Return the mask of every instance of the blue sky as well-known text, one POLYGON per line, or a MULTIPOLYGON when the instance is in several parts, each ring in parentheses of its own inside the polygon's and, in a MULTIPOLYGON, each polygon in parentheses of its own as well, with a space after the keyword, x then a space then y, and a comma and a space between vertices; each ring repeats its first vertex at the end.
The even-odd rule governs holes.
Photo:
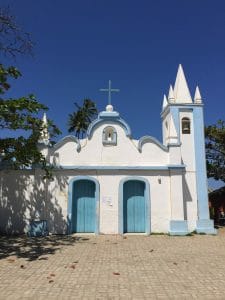
POLYGON ((74 110, 74 102, 81 102, 83 98, 89 97, 96 102, 99 110, 103 110, 107 102, 107 95, 99 92, 99 88, 106 87, 110 78, 114 88, 120 88, 120 92, 113 95, 112 100, 114 107, 130 125, 135 139, 148 134, 161 140, 161 123, 160 116, 163 94, 168 93, 169 83, 174 84, 178 63, 182 63, 192 96, 198 83, 205 105, 205 124, 215 123, 219 119, 225 119, 225 0, 169 0, 135 0, 78 0, 74 1, 44 0, 33 1, 27 0, 2 0, 1 4, 10 6, 13 14, 17 16, 18 23, 22 25, 26 31, 30 32, 35 43, 34 58, 18 58, 16 62, 9 62, 18 66, 24 76, 14 84, 10 95, 18 97, 33 92, 41 102, 49 107, 48 116, 59 126, 64 135, 67 134, 67 126, 68 114, 74 110))

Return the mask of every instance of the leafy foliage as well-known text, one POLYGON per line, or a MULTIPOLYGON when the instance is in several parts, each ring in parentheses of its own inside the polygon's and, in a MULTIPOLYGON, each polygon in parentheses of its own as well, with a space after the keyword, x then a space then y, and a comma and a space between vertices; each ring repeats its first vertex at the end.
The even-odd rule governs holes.
MULTIPOLYGON (((48 164, 45 158, 38 147, 38 142, 41 136, 41 132, 44 128, 42 120, 39 117, 40 113, 48 109, 46 106, 38 102, 34 95, 31 94, 17 99, 5 98, 5 95, 10 88, 10 82, 14 79, 20 78, 21 74, 19 70, 13 66, 7 67, 0 63, 0 129, 2 129, 2 134, 0 140, 0 156, 1 166, 4 165, 8 167, 17 169, 28 168, 35 164, 36 165, 40 165, 45 171, 45 177, 51 177, 51 171, 52 167, 48 164), (10 134, 4 134, 5 130, 10 130, 10 134)), ((6 57, 15 59, 18 55, 23 55, 32 54, 33 44, 30 37, 30 34, 26 32, 17 24, 16 19, 11 13, 9 9, 0 7, 0 54, 4 54, 6 57)), ((52 121, 48 120, 48 128, 51 139, 60 133, 59 129, 54 125, 52 121)))
POLYGON ((0 8, 0 53, 4 53, 4 54, 14 58, 19 54, 32 54, 33 43, 32 41, 29 33, 23 31, 23 30, 17 23, 14 16, 12 15, 11 14, 9 8, 0 8))
POLYGON ((206 142, 206 149, 207 169, 207 173, 208 177, 212 177, 217 180, 221 180, 225 182, 225 121, 219 120, 217 124, 209 126, 205 128, 206 142))
MULTIPOLYGON (((46 106, 37 101, 34 95, 30 95, 16 99, 3 99, 1 95, 3 95, 10 89, 9 78, 18 78, 22 74, 14 67, 5 68, 1 63, 0 65, 0 128, 15 131, 22 130, 27 132, 24 138, 24 134, 14 137, 0 138, 0 150, 2 162, 16 169, 27 168, 34 164, 39 164, 46 172, 46 176, 50 178, 51 172, 51 168, 48 164, 44 156, 43 156, 38 148, 38 142, 40 138, 41 132, 44 129, 42 120, 38 116, 39 113, 48 109, 46 106)), ((48 121, 48 128, 51 139, 60 133, 59 129, 54 125, 52 121, 48 121)))
POLYGON ((88 99, 84 99, 83 101, 83 105, 82 107, 76 103, 74 103, 76 107, 76 111, 71 114, 69 114, 69 127, 68 131, 71 132, 75 132, 76 137, 81 138, 79 137, 83 138, 84 135, 87 131, 89 125, 92 121, 97 115, 98 111, 97 110, 96 105, 92 100, 88 99))

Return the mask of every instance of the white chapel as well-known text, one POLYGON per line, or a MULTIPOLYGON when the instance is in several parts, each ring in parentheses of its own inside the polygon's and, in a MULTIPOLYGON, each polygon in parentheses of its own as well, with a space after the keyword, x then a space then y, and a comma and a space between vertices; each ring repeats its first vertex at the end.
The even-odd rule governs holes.
MULTIPOLYGON (((43 179, 43 171, 38 168, 17 171, 1 168, 0 173, 1 186, 0 209, 0 232, 9 233, 23 233, 29 231, 31 224, 39 224, 36 229, 44 222, 47 232, 55 234, 89 233, 102 234, 137 234, 166 233, 173 235, 185 235, 194 231, 198 233, 215 234, 214 223, 209 217, 207 183, 204 140, 203 102, 198 86, 192 99, 181 64, 178 71, 174 87, 170 86, 168 97, 164 96, 161 115, 163 139, 162 143, 150 135, 142 137, 138 140, 132 138, 132 129, 110 103, 90 125, 85 139, 79 140, 74 136, 67 136, 54 145, 50 145, 47 129, 43 133, 40 143, 40 149, 47 159, 54 167, 52 181, 43 179)), ((46 115, 42 121, 47 124, 46 115)))

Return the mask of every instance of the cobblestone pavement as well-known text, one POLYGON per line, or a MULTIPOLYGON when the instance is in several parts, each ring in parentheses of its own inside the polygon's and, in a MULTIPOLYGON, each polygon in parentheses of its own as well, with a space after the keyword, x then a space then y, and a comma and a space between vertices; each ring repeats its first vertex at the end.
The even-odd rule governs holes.
POLYGON ((0 236, 0 299, 129 299, 225 299, 225 232, 222 228, 217 236, 194 235, 186 237, 173 237, 156 235, 148 236, 79 236, 54 236, 38 239, 30 239, 26 237, 9 238, 0 236))

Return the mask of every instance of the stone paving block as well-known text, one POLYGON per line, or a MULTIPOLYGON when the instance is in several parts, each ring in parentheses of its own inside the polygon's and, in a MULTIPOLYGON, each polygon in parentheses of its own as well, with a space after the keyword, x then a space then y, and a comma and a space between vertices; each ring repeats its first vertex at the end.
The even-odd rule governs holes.
POLYGON ((0 299, 42 299, 46 300, 57 299, 177 299, 225 299, 224 287, 225 279, 225 229, 220 229, 218 236, 204 236, 198 235, 182 237, 130 235, 125 238, 119 235, 105 236, 79 236, 75 235, 67 236, 52 236, 43 238, 31 239, 24 237, 0 237, 0 299))

